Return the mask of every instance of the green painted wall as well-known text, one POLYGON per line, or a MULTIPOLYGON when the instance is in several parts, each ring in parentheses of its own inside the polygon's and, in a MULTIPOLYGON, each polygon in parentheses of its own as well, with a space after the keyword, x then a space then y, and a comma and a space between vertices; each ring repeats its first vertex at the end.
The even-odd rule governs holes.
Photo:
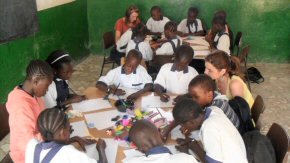
POLYGON ((30 60, 35 59, 45 59, 50 52, 56 49, 66 49, 71 54, 74 59, 78 60, 89 54, 89 51, 87 47, 88 41, 87 7, 87 0, 76 0, 76 1, 39 12, 38 14, 40 26, 40 31, 33 36, 26 38, 13 41, 4 44, 0 44, 0 75, 1 73, 0 82, 0 101, 1 103, 5 102, 7 95, 15 86, 23 81, 25 74, 25 69, 30 60))
POLYGON ((101 41, 102 33, 110 30, 114 30, 114 25, 117 19, 123 16, 127 7, 131 4, 136 4, 141 11, 141 18, 145 23, 151 14, 149 13, 151 6, 158 5, 162 7, 164 11, 164 15, 178 22, 185 17, 188 7, 195 6, 199 8, 200 12, 199 17, 203 19, 209 27, 214 12, 223 8, 228 14, 228 21, 235 35, 237 31, 242 31, 244 35, 244 44, 251 44, 250 61, 255 62, 276 62, 280 63, 285 62, 290 62, 290 0, 279 0, 275 1, 265 0, 200 0, 121 0, 88 0, 88 21, 89 25, 90 47, 93 53, 100 54, 101 46, 101 41))

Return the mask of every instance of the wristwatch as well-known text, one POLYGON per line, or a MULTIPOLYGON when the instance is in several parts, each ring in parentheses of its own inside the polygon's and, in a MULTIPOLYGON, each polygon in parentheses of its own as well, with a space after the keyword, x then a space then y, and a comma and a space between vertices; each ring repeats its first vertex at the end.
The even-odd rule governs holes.
POLYGON ((110 94, 111 89, 112 88, 108 87, 107 92, 107 94, 110 94))

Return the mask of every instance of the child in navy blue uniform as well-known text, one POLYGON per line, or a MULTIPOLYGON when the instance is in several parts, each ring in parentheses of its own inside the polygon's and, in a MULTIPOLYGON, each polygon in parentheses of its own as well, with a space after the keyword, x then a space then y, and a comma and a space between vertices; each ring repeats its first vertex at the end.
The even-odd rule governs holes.
POLYGON ((47 108, 55 107, 56 106, 62 108, 69 104, 74 103, 80 102, 86 99, 85 96, 75 95, 70 94, 69 91, 68 81, 70 78, 72 74, 73 70, 73 68, 70 55, 66 52, 61 50, 56 50, 49 55, 46 61, 47 61, 49 65, 53 68, 55 74, 54 75, 54 79, 51 85, 50 85, 46 94, 44 97, 45 103, 47 108))

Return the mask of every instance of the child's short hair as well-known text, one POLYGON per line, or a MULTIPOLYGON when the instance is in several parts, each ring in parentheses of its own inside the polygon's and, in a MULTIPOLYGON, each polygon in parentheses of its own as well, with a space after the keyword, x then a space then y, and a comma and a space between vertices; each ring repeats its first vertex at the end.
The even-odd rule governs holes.
POLYGON ((186 59, 188 60, 192 60, 192 59, 194 55, 194 51, 190 46, 186 45, 181 45, 177 50, 175 55, 175 59, 178 60, 186 59))
POLYGON ((170 21, 166 23, 164 27, 164 30, 169 30, 171 32, 177 32, 177 23, 173 21, 170 21))
POLYGON ((126 59, 129 58, 133 57, 134 58, 139 59, 137 60, 141 61, 143 57, 142 58, 142 54, 139 50, 135 49, 133 49, 129 51, 126 57, 126 59))
POLYGON ((66 126, 69 122, 67 115, 63 112, 61 111, 57 108, 48 108, 50 109, 46 109, 41 112, 37 120, 37 127, 45 142, 46 141, 50 141, 54 140, 54 136, 56 132, 57 132, 61 129, 65 128, 66 126))
POLYGON ((49 65, 53 68, 57 70, 61 69, 64 63, 65 64, 70 64, 72 60, 69 54, 69 53, 66 52, 62 50, 56 50, 51 53, 50 54, 46 60, 49 65))
POLYGON ((53 70, 51 68, 49 64, 44 61, 40 60, 32 60, 29 64, 26 69, 26 79, 31 79, 35 76, 41 78, 46 78, 53 79, 54 73, 53 75, 53 70))
POLYGON ((220 16, 215 16, 213 19, 212 23, 215 24, 219 24, 223 26, 226 25, 226 21, 224 17, 220 16))
POLYGON ((176 104, 173 109, 173 114, 174 120, 178 123, 183 124, 190 120, 195 119, 200 116, 200 115, 204 113, 201 107, 201 106, 198 105, 197 102, 196 102, 191 99, 186 99, 186 98, 176 103, 176 104))
POLYGON ((202 74, 197 75, 195 78, 193 78, 189 84, 189 87, 196 87, 198 86, 205 90, 209 91, 213 91, 213 93, 216 89, 216 84, 208 75, 202 74))
POLYGON ((155 11, 162 12, 161 8, 158 6, 153 6, 150 11, 151 14, 154 10, 155 11))
POLYGON ((137 26, 132 29, 132 39, 137 36, 146 36, 148 31, 146 26, 144 24, 140 23, 137 25, 137 26))
POLYGON ((215 12, 214 16, 217 17, 215 16, 220 16, 224 18, 226 21, 227 16, 226 12, 224 10, 220 10, 216 12, 215 12))
POLYGON ((198 16, 198 9, 195 7, 191 7, 188 9, 188 13, 196 13, 198 16))

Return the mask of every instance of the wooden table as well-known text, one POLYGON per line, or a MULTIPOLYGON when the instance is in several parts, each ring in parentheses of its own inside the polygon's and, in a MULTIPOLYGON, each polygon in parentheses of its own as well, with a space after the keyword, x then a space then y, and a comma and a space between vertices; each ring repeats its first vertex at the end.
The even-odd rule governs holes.
MULTIPOLYGON (((103 92, 94 87, 88 87, 84 92, 84 94, 88 99, 103 98, 106 94, 103 92)), ((97 128, 88 128, 89 131, 91 135, 95 138, 113 138, 113 137, 106 134, 106 129, 100 130, 95 129, 97 128)), ((129 149, 121 146, 119 146, 117 151, 116 162, 117 163, 121 163, 122 161, 125 157, 124 150, 129 149)), ((104 109, 96 111, 88 112, 87 112, 83 114, 87 114, 112 110, 116 109, 114 106, 114 104, 115 100, 109 100, 112 106, 113 106, 112 108, 104 109)), ((83 116, 83 117, 70 118, 70 122, 75 122, 83 120, 87 123, 85 117, 83 116)), ((135 106, 137 107, 141 106, 141 98, 140 98, 135 101, 135 106)), ((169 138, 166 144, 176 144, 175 140, 172 140, 169 135, 169 138)), ((149 95, 152 93, 148 93, 143 96, 149 95)), ((167 110, 172 108, 165 108, 167 110)))

